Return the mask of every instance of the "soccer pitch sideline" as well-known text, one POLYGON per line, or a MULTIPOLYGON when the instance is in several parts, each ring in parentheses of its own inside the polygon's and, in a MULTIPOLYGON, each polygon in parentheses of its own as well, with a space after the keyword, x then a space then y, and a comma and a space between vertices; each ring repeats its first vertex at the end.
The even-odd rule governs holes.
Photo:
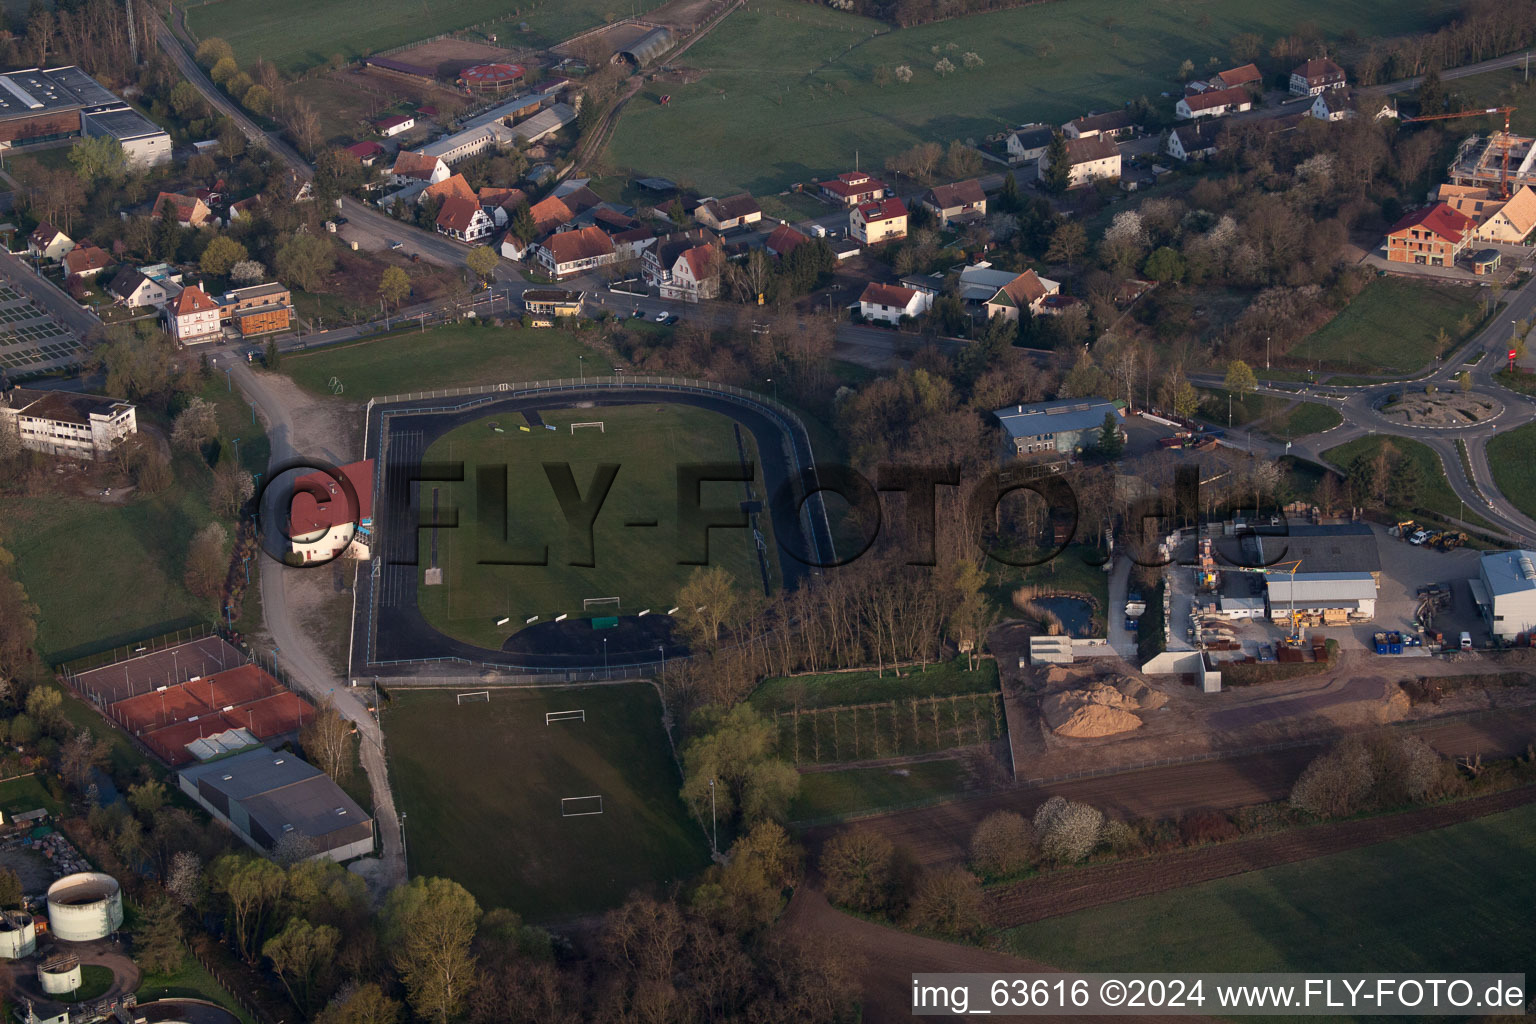
POLYGON ((486 907, 506 906, 537 922, 552 921, 617 905, 634 889, 659 888, 695 872, 708 862, 708 845, 701 827, 677 796, 682 782, 662 723, 660 698, 649 683, 580 688, 420 690, 395 689, 384 711, 392 781, 405 822, 410 872, 455 878, 486 907))
MULTIPOLYGON (((679 466, 703 463, 755 467, 752 496, 762 502, 765 487, 753 437, 724 415, 679 404, 546 409, 533 414, 492 415, 458 426, 431 444, 422 463, 462 467, 462 480, 421 484, 421 522, 453 523, 453 528, 423 527, 419 537, 419 607, 428 622, 443 633, 483 647, 498 648, 517 630, 563 617, 632 615, 647 610, 660 615, 676 604, 677 592, 697 566, 685 563, 677 543, 679 466), (568 521, 588 517, 605 480, 610 481, 589 531, 570 529, 568 521)), ((762 592, 765 563, 771 587, 780 582, 768 515, 759 515, 756 528, 709 529, 708 564, 725 568, 743 591, 762 592)), ((709 481, 699 485, 698 503, 701 508, 739 509, 748 496, 746 482, 709 481)))

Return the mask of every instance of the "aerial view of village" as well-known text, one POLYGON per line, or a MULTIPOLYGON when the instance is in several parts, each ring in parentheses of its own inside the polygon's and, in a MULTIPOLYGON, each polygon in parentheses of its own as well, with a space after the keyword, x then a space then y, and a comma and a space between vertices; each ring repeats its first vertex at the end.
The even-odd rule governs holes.
POLYGON ((1528 1021, 1536 952, 1536 267, 1536 0, 1128 3, 1109 0, 4 0, 0 29, 0 1024, 868 1024, 945 1017, 1528 1021))

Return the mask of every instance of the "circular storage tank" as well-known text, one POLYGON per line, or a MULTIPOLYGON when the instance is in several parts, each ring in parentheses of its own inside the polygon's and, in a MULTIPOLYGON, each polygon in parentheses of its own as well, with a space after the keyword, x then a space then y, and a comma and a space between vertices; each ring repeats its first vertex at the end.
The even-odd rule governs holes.
POLYGON ((72 956, 67 956, 48 961, 38 967, 38 978, 45 994, 56 995, 71 993, 80 988, 83 980, 83 973, 79 958, 72 956))
POLYGON ((47 893, 49 929, 54 936, 62 941, 83 942, 105 938, 121 926, 123 919, 122 897, 119 885, 111 876, 97 872, 81 872, 63 877, 51 885, 47 893))
POLYGON ((31 915, 20 911, 8 911, 0 915, 0 959, 18 959, 31 955, 36 950, 36 938, 35 925, 31 915))

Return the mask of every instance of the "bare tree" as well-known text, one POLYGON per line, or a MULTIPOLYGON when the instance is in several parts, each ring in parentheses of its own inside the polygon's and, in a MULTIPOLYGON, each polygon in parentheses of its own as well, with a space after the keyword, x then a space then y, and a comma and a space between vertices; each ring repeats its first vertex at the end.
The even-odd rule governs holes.
POLYGON ((318 708, 314 718, 300 730, 300 743, 307 758, 338 783, 346 781, 352 774, 353 735, 354 727, 335 707, 329 698, 318 708))

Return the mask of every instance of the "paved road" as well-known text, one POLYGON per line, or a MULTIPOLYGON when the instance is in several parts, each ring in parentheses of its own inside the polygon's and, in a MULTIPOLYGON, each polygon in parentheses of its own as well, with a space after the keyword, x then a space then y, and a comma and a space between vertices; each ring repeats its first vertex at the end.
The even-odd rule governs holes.
MULTIPOLYGON (((1530 50, 1459 67, 1443 70, 1439 74, 1442 81, 1453 80, 1499 69, 1529 66, 1530 50)), ((1416 76, 1375 87, 1369 87, 1371 91, 1389 95, 1416 89, 1422 82, 1422 76, 1416 76)))
MULTIPOLYGON (((362 766, 369 779, 377 825, 383 843, 380 889, 404 883, 407 877, 399 822, 387 776, 382 731, 370 711, 345 679, 336 677, 305 624, 298 621, 289 603, 285 583, 289 570, 273 558, 260 558, 260 583, 264 620, 275 646, 273 653, 294 681, 318 702, 330 698, 337 709, 359 729, 362 766)), ((263 376, 231 352, 213 356, 216 370, 233 366, 233 378, 265 424, 271 447, 270 465, 279 465, 298 456, 292 409, 265 383, 263 376)), ((322 454, 339 464, 347 460, 348 453, 330 451, 313 439, 304 439, 305 454, 322 454)), ((269 517, 286 511, 264 506, 260 514, 269 517)))

